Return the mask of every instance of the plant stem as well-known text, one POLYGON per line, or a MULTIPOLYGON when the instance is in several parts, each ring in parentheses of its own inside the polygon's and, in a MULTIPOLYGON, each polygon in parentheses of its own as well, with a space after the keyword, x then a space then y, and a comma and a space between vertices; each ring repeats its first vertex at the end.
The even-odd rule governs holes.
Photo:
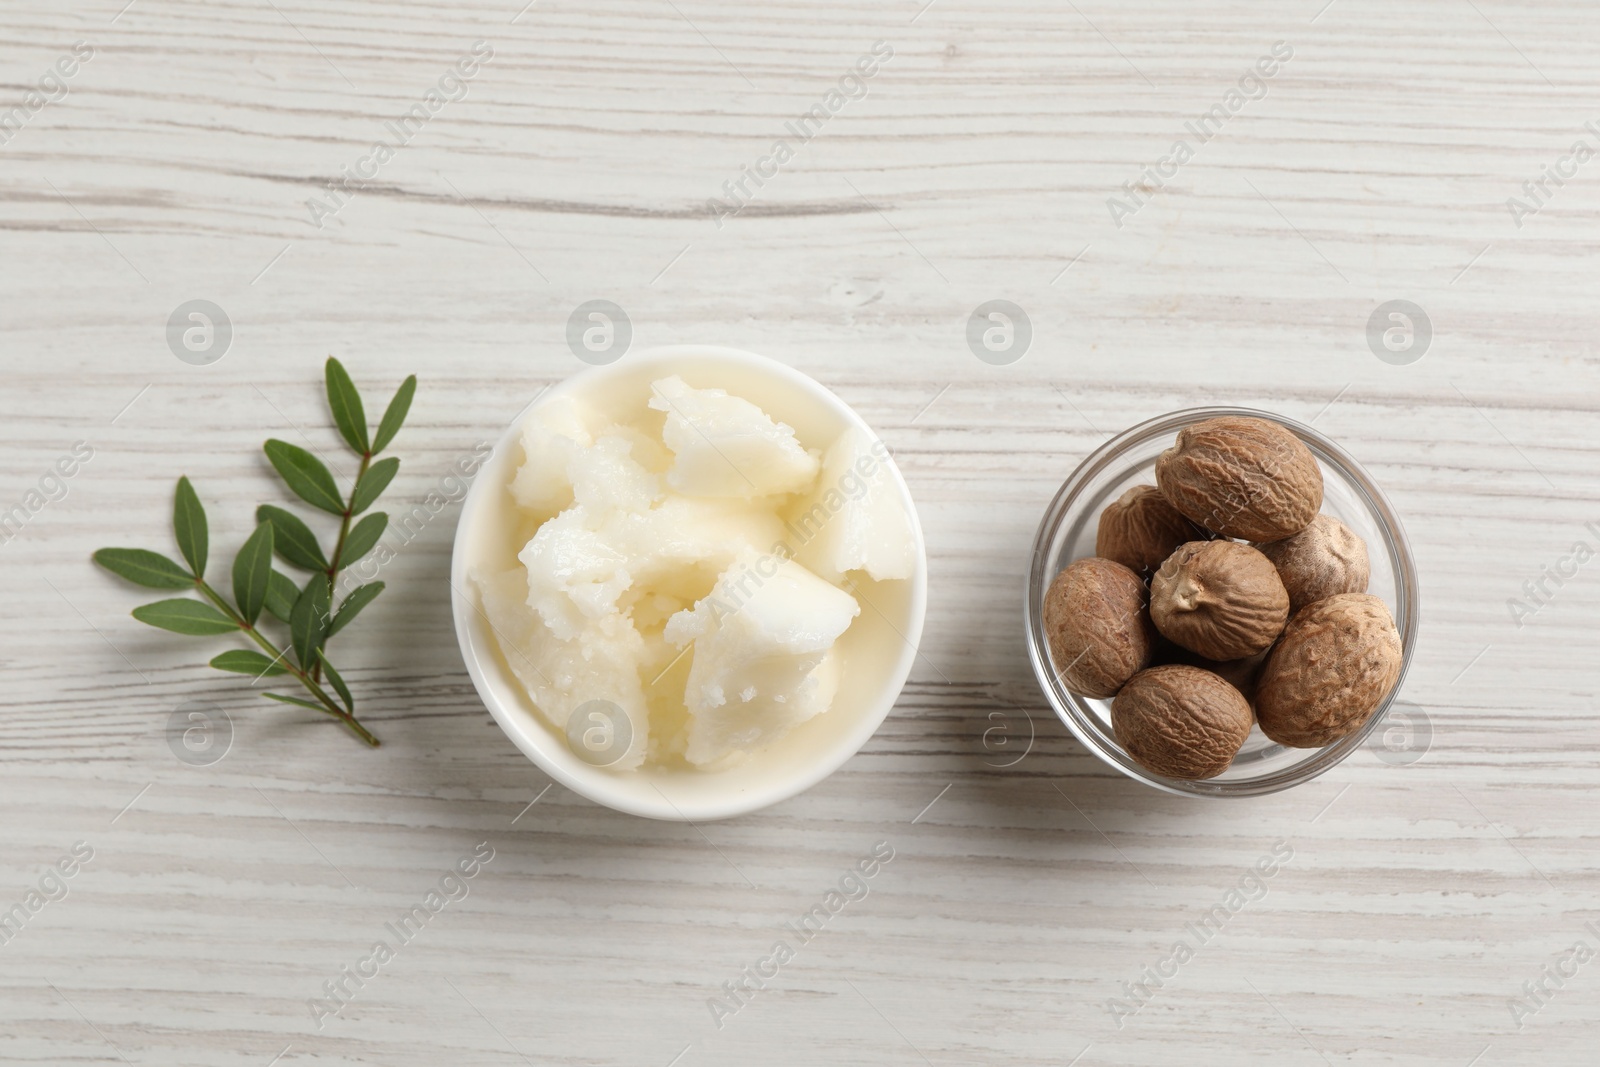
POLYGON ((261 648, 299 680, 309 693, 315 697, 327 713, 339 719, 363 741, 374 748, 381 744, 353 715, 335 703, 315 678, 289 661, 284 653, 249 623, 203 579, 196 579, 196 587, 205 596, 261 648))
MULTIPOLYGON (((327 574, 330 596, 330 612, 337 606, 333 602, 336 592, 337 578, 342 566, 342 558, 351 525, 356 491, 362 479, 367 472, 373 456, 372 451, 365 451, 363 455, 349 498, 346 502, 338 537, 327 574)), ((320 662, 314 664, 311 671, 313 679, 320 682, 321 678, 320 662)))

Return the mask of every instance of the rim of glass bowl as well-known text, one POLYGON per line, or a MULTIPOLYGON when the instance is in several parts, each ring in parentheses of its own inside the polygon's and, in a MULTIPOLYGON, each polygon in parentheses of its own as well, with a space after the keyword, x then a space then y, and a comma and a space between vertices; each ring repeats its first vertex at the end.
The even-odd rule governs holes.
MULTIPOLYGON (((1172 795, 1211 797, 1247 797, 1277 792, 1317 778, 1360 748, 1381 723, 1402 688, 1412 660, 1418 632, 1419 585, 1415 562, 1404 527, 1387 496, 1353 457, 1333 441, 1303 423, 1269 412, 1239 407, 1206 407, 1180 410, 1143 422, 1108 440, 1081 462, 1051 500, 1034 539, 1024 610, 1029 654, 1038 682, 1059 718, 1090 751, 1128 776, 1172 795), (1236 781, 1185 781, 1152 774, 1128 758, 1084 698, 1068 691, 1053 669, 1040 615, 1044 594, 1058 567, 1051 548, 1083 490, 1129 449, 1202 420, 1221 416, 1245 416, 1269 420, 1294 432, 1322 463, 1338 472, 1376 516, 1396 582, 1395 620, 1403 642, 1400 676, 1384 701, 1361 729, 1284 770, 1236 781)), ((1086 525, 1098 517, 1082 511, 1066 539, 1075 541, 1086 525)))

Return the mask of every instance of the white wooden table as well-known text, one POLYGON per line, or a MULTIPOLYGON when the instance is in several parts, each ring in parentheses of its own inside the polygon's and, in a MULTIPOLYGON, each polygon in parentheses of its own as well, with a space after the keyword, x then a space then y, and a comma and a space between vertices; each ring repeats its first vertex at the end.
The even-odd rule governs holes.
POLYGON ((1596 111, 1600 13, 1591 5, 1476 0, 1241 2, 764 4, 709 0, 364 3, 17 0, 0 11, 0 108, 22 108, 0 135, 0 507, 28 512, 1 560, 0 910, 12 907, 79 841, 94 855, 0 950, 0 1062, 191 1065, 348 1064, 1433 1064, 1591 1063, 1600 1015, 1600 964, 1562 954, 1596 936, 1596 563, 1569 558, 1576 541, 1600 548, 1600 328, 1593 257, 1600 165, 1570 153, 1596 111), (257 503, 282 497, 258 447, 270 435, 337 449, 319 394, 323 357, 339 355, 375 402, 411 371, 423 379, 389 502, 409 509, 542 386, 582 368, 564 340, 568 315, 592 298, 624 307, 637 346, 701 340, 762 351, 809 372, 857 406, 896 451, 922 511, 933 569, 925 654, 897 708, 863 753, 810 793, 755 816, 703 826, 655 824, 607 811, 549 784, 489 720, 462 670, 447 611, 452 504, 384 571, 391 588, 340 641, 385 747, 375 751, 202 665, 221 646, 148 631, 127 616, 140 597, 87 562, 104 543, 171 549, 167 510, 177 474, 193 477, 212 516, 215 558, 230 559, 257 503), (1334 435, 1379 476, 1405 517, 1423 574, 1423 638, 1404 692, 1433 739, 1387 763, 1369 750, 1298 792, 1239 803, 1183 802, 1120 778, 1086 754, 1042 704, 1023 651, 1019 605, 1030 537, 1052 489, 1107 433, 1201 401, 1269 407, 1334 435), (879 841, 895 851, 870 888, 719 1028, 707 1006, 879 841), (482 841, 495 858, 320 1029, 308 1005, 482 841), (479 39, 494 53, 335 213, 306 206, 405 115, 479 39), (992 366, 967 348, 967 316, 993 298, 1025 308, 1034 338, 1020 361, 992 366), (235 331, 223 359, 191 366, 168 349, 167 317, 196 298, 220 305, 235 331), (225 759, 199 768, 173 757, 166 723, 191 700, 227 712, 235 734, 225 759), (1420 361, 1390 363, 1368 346, 1368 317, 1390 299, 1421 306, 1433 335, 1420 361), (1206 944, 1189 930, 1277 846, 1293 854, 1206 944), (807 142, 787 132, 880 42, 894 50, 807 142), (705 204, 788 137, 793 156, 718 228, 705 204), (1293 55, 1233 110, 1226 94, 1280 40, 1293 55), (46 500, 27 495, 77 441, 94 456, 46 500), (1149 967, 1169 972, 1130 1018, 1108 1010, 1149 967), (1203 143, 1186 127, 1216 106, 1218 132, 1203 143), (1147 179, 1183 138, 1194 158, 1147 179))

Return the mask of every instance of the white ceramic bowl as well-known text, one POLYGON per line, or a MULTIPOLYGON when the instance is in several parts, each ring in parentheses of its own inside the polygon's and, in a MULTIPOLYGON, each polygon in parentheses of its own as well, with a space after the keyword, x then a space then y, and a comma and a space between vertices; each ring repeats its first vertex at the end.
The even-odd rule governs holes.
POLYGON ((723 388, 756 404, 774 418, 793 427, 804 446, 822 449, 849 426, 878 437, 848 405, 809 377, 773 360, 740 350, 706 346, 671 346, 632 353, 615 363, 582 371, 542 394, 514 419, 477 475, 464 502, 455 537, 451 574, 454 623, 467 669, 488 710, 517 747, 556 781, 592 800, 617 810, 658 819, 696 821, 741 815, 795 796, 832 773, 863 746, 892 708, 910 672, 922 630, 926 603, 927 565, 923 533, 907 486, 891 460, 888 467, 911 519, 916 545, 916 570, 910 579, 876 583, 862 580, 862 611, 839 641, 844 664, 834 706, 732 768, 710 771, 645 766, 635 771, 613 771, 586 763, 571 750, 565 736, 547 723, 509 667, 481 610, 472 575, 512 568, 527 533, 515 517, 508 487, 523 458, 519 432, 530 412, 562 395, 574 397, 602 412, 632 417, 645 407, 651 381, 676 373, 693 386, 723 388))

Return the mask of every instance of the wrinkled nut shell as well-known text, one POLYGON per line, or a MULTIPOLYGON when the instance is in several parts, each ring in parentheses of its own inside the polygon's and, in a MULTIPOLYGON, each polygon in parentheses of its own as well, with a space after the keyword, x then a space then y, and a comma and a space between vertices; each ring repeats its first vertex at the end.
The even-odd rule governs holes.
POLYGON ((1197 667, 1170 665, 1148 669, 1132 677, 1112 703, 1112 727, 1117 741, 1137 763, 1154 773, 1173 778, 1192 780, 1212 778, 1226 770, 1250 733, 1253 719, 1249 705, 1236 688, 1215 674, 1197 667))
POLYGON ((1204 533, 1168 502, 1155 486, 1141 485, 1130 488, 1116 501, 1105 508, 1099 520, 1096 539, 1096 555, 1118 562, 1141 574, 1151 573, 1183 543, 1204 539, 1204 533))
POLYGON ((1258 418, 1227 416, 1200 421, 1180 431, 1175 444, 1160 455, 1156 467, 1157 484, 1164 497, 1180 512, 1204 528, 1228 536, 1258 542, 1278 541, 1302 531, 1320 510, 1323 496, 1322 474, 1313 455, 1292 432, 1274 423, 1258 418))
POLYGON ((1402 662, 1402 641, 1387 607, 1378 597, 1363 593, 1336 594, 1307 606, 1292 618, 1280 642, 1269 655, 1256 689, 1256 713, 1263 731, 1270 739, 1286 746, 1305 748, 1323 747, 1363 727, 1398 679, 1402 662))
POLYGON ((1047 592, 1043 609, 1043 625, 1053 664, 1070 690, 1090 697, 1103 698, 1114 696, 1126 681, 1149 664, 1153 637, 1144 608, 1144 583, 1126 566, 1106 559, 1088 558, 1073 562, 1056 576, 1047 592))
POLYGON ((1247 657, 1268 649, 1282 631, 1289 614, 1289 598, 1275 567, 1259 550, 1233 541, 1188 542, 1173 553, 1152 578, 1150 612, 1157 630, 1175 643, 1208 659, 1226 661, 1247 657))
POLYGON ((1256 688, 1268 654, 1263 652, 1245 658, 1223 661, 1209 659, 1173 645, 1174 655, 1164 660, 1157 656, 1156 662, 1174 663, 1201 668, 1217 675, 1237 689, 1250 705, 1254 707, 1256 688))
POLYGON ((1284 540, 1263 544, 1257 547, 1276 567, 1289 595, 1292 612, 1332 595, 1367 591, 1369 579, 1369 562, 1365 541, 1347 526, 1330 515, 1318 514, 1304 530, 1284 540))

